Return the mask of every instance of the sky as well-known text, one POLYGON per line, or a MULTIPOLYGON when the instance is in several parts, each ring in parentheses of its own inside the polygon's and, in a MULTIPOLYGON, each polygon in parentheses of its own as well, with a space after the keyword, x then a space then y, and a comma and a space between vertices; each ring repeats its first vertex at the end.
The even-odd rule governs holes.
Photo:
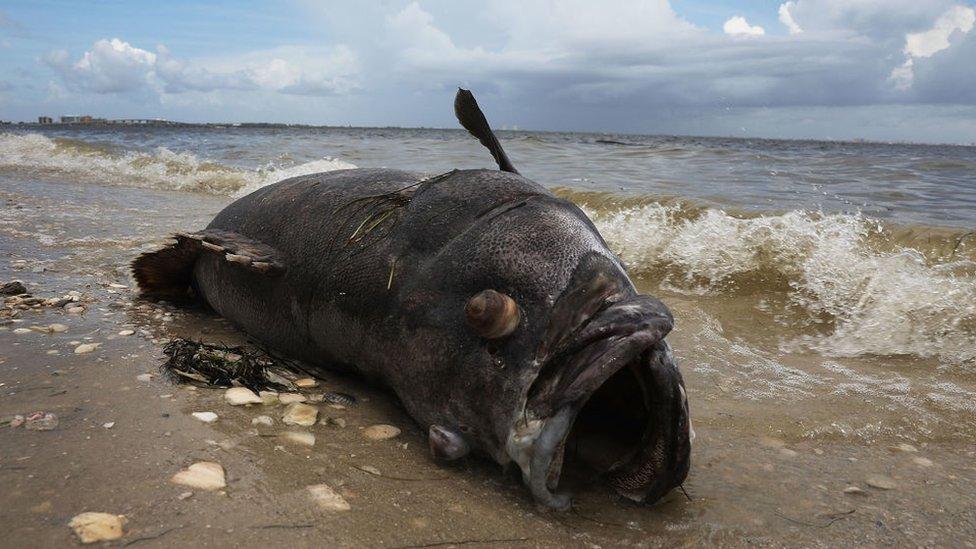
POLYGON ((101 1, 0 0, 0 120, 35 120, 38 115, 86 114, 108 118, 161 118, 189 122, 267 122, 367 126, 455 127, 451 102, 458 86, 472 88, 495 127, 539 130, 960 143, 976 143, 976 0, 485 0, 481 2, 434 0, 101 1))

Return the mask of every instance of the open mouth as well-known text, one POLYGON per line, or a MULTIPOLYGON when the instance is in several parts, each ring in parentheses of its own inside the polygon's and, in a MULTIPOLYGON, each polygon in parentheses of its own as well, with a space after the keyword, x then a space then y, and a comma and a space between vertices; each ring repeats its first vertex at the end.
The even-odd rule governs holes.
POLYGON ((691 438, 687 402, 680 374, 663 339, 673 325, 670 314, 658 300, 647 296, 636 296, 607 306, 578 327, 546 359, 527 396, 524 415, 513 431, 508 444, 509 455, 521 466, 524 478, 537 501, 552 508, 565 509, 572 503, 569 495, 559 490, 560 478, 567 465, 584 470, 589 477, 599 476, 620 495, 638 502, 654 502, 683 481, 688 471, 691 438))

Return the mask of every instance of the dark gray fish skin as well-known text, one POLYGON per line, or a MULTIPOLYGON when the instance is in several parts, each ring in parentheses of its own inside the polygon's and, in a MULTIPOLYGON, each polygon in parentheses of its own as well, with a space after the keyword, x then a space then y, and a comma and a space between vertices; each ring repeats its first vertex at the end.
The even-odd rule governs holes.
POLYGON ((357 169, 298 177, 265 187, 230 204, 201 235, 234 235, 273 250, 281 270, 270 273, 246 269, 222 253, 201 249, 192 266, 192 286, 216 311, 268 345, 328 369, 352 370, 393 389, 413 418, 425 427, 442 426, 500 463, 517 462, 538 501, 553 507, 567 507, 568 498, 551 493, 568 430, 588 398, 616 371, 631 365, 646 382, 655 407, 632 462, 621 463, 609 474, 642 467, 646 483, 627 484, 626 495, 636 500, 654 500, 681 482, 687 473, 689 424, 682 380, 662 339, 671 328, 671 313, 657 299, 637 294, 622 265, 581 210, 537 184, 513 173, 484 170, 455 171, 425 180, 413 173, 384 169, 357 169), (494 289, 514 298, 522 318, 514 334, 488 341, 471 332, 464 319, 466 300, 484 289, 494 289))
POLYGON ((427 429, 433 457, 452 461, 476 449, 503 464, 516 462, 537 502, 557 510, 570 507, 569 495, 555 492, 565 461, 576 461, 601 474, 618 493, 637 502, 653 502, 683 482, 688 473, 692 432, 683 380, 664 338, 674 325, 671 313, 658 299, 638 294, 621 263, 580 208, 517 174, 470 91, 458 90, 454 108, 460 123, 488 149, 503 171, 457 170, 429 179, 398 170, 356 169, 293 178, 261 189, 227 206, 203 232, 177 235, 173 245, 135 259, 133 271, 143 293, 167 297, 184 295, 189 285, 217 311, 263 342, 326 369, 353 371, 393 389, 413 418, 427 429))

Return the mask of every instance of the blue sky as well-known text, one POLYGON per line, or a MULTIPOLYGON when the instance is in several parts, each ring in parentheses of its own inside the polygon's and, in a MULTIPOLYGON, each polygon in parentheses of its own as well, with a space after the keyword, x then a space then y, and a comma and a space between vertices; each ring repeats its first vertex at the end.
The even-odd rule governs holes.
POLYGON ((161 117, 184 121, 263 121, 344 125, 454 126, 450 102, 458 84, 474 89, 495 125, 531 129, 802 138, 866 139, 976 143, 976 13, 973 0, 602 0, 501 0, 484 2, 376 0, 318 2, 310 0, 207 2, 165 1, 0 1, 0 119, 30 120, 41 114, 87 113, 103 117, 161 117))

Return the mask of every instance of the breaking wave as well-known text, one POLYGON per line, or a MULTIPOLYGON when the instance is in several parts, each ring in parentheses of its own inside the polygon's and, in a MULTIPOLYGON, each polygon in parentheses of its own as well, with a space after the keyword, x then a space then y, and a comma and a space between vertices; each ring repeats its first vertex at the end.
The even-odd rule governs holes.
POLYGON ((192 153, 172 151, 164 147, 159 147, 150 152, 126 150, 119 147, 66 138, 51 138, 37 133, 17 134, 0 134, 0 169, 10 172, 27 171, 34 176, 70 177, 74 181, 240 196, 264 186, 291 177, 319 172, 355 168, 354 164, 331 158, 325 158, 291 166, 268 165, 259 169, 251 170, 200 159, 192 153))
POLYGON ((736 213, 674 200, 624 199, 607 194, 559 189, 557 193, 580 204, 615 251, 620 254, 636 277, 658 282, 662 290, 692 295, 734 294, 754 297, 757 308, 776 313, 779 319, 804 334, 784 344, 785 350, 811 349, 827 355, 851 357, 864 355, 936 357, 944 363, 976 365, 976 233, 937 228, 888 226, 856 214, 792 211, 776 214, 736 213))

